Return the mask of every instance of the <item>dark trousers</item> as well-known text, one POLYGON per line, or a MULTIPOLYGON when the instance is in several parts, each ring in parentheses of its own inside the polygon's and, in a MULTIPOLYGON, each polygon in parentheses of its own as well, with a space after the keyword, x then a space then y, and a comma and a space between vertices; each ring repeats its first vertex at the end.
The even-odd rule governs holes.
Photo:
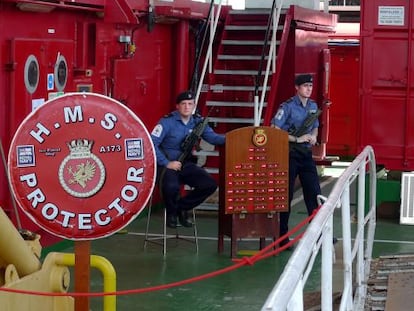
MULTIPOLYGON (((165 169, 165 172, 160 180, 161 193, 168 215, 177 215, 177 212, 181 210, 190 210, 205 201, 210 195, 214 193, 217 188, 216 182, 209 173, 208 174, 204 168, 198 166, 192 162, 187 162, 183 164, 181 171, 177 171, 169 169, 165 169), (182 185, 188 185, 193 189, 186 195, 181 197, 181 191, 182 185)), ((157 172, 162 173, 163 168, 159 167, 157 172)))
POLYGON ((288 231, 288 224, 291 208, 291 202, 293 198, 295 183, 295 181, 298 176, 302 187, 304 199, 308 214, 311 215, 318 205, 317 200, 317 195, 321 194, 320 184, 315 162, 312 158, 312 152, 302 152, 294 150, 289 151, 289 208, 288 212, 280 212, 280 235, 285 235, 288 231))

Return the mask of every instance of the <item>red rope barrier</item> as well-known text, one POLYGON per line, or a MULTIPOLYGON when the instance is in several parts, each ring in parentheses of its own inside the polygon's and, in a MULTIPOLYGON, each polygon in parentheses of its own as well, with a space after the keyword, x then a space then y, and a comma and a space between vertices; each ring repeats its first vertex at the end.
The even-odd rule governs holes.
POLYGON ((251 257, 244 257, 240 259, 233 259, 234 264, 231 266, 195 277, 167 284, 160 285, 144 288, 124 290, 113 292, 85 292, 79 293, 75 292, 61 293, 55 293, 24 290, 0 287, 0 291, 41 296, 62 296, 83 297, 87 296, 91 297, 114 296, 112 295, 120 296, 134 294, 140 294, 148 292, 163 290, 188 284, 214 277, 237 269, 246 265, 253 266, 255 262, 268 258, 268 257, 276 255, 290 246, 294 244, 303 236, 304 232, 301 233, 291 240, 285 245, 276 249, 272 250, 281 241, 289 237, 293 234, 304 228, 315 216, 321 206, 314 210, 312 214, 297 225, 293 229, 270 244, 251 257))

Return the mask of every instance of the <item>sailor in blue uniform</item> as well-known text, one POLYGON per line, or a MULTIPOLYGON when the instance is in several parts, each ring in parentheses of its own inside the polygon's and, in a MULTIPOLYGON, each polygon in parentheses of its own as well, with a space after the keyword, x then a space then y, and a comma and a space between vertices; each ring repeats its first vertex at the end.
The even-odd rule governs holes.
MULTIPOLYGON (((195 108, 194 95, 191 91, 186 91, 179 94, 176 101, 176 110, 161 119, 152 131, 151 136, 155 148, 160 190, 167 212, 167 226, 174 228, 177 226, 177 218, 181 225, 187 227, 193 226, 188 220, 188 211, 202 203, 208 197, 217 190, 217 184, 213 178, 204 168, 197 166, 191 155, 182 161, 178 161, 180 156, 183 152, 182 148, 182 144, 186 138, 199 123, 203 121, 202 117, 193 114, 195 108), (193 189, 185 196, 180 196, 180 190, 182 185, 187 185, 193 189)), ((207 125, 204 129, 201 136, 207 142, 214 145, 221 145, 225 143, 225 135, 215 133, 211 127, 207 125)))
MULTIPOLYGON (((312 75, 308 74, 301 74, 296 77, 295 81, 296 95, 285 102, 281 104, 275 116, 272 120, 272 126, 289 132, 289 211, 280 213, 280 235, 282 236, 288 232, 288 223, 291 207, 291 203, 293 196, 296 177, 298 176, 302 187, 305 204, 309 215, 312 213, 317 206, 317 197, 321 192, 316 165, 312 157, 312 152, 311 147, 316 144, 318 132, 319 122, 317 118, 306 128, 302 126, 310 114, 317 112, 318 106, 310 97, 312 93, 313 85, 312 75), (295 133, 302 132, 298 134, 295 133)), ((285 239, 279 244, 282 246, 288 243, 290 239, 285 239)))

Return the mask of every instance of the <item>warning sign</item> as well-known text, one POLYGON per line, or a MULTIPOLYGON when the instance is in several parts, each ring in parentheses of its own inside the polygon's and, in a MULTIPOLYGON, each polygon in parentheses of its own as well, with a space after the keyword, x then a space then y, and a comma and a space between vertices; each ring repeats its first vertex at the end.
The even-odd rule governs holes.
POLYGON ((94 239, 107 236, 123 228, 137 216, 147 204, 154 187, 156 171, 154 148, 149 133, 139 118, 122 104, 108 97, 91 93, 72 93, 50 100, 32 112, 22 123, 15 134, 9 151, 8 168, 13 193, 22 210, 38 225, 50 233, 67 239, 78 240, 94 239))

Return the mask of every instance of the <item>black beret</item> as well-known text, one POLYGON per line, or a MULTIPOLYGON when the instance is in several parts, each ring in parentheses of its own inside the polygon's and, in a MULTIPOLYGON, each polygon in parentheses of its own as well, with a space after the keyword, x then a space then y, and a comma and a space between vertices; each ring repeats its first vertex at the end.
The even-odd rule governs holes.
POLYGON ((186 90, 188 91, 185 91, 181 93, 177 96, 176 101, 177 104, 184 100, 190 100, 194 99, 194 95, 192 91, 186 90))
POLYGON ((295 85, 299 86, 305 83, 313 83, 313 78, 311 74, 299 74, 301 75, 297 75, 295 79, 295 85))

